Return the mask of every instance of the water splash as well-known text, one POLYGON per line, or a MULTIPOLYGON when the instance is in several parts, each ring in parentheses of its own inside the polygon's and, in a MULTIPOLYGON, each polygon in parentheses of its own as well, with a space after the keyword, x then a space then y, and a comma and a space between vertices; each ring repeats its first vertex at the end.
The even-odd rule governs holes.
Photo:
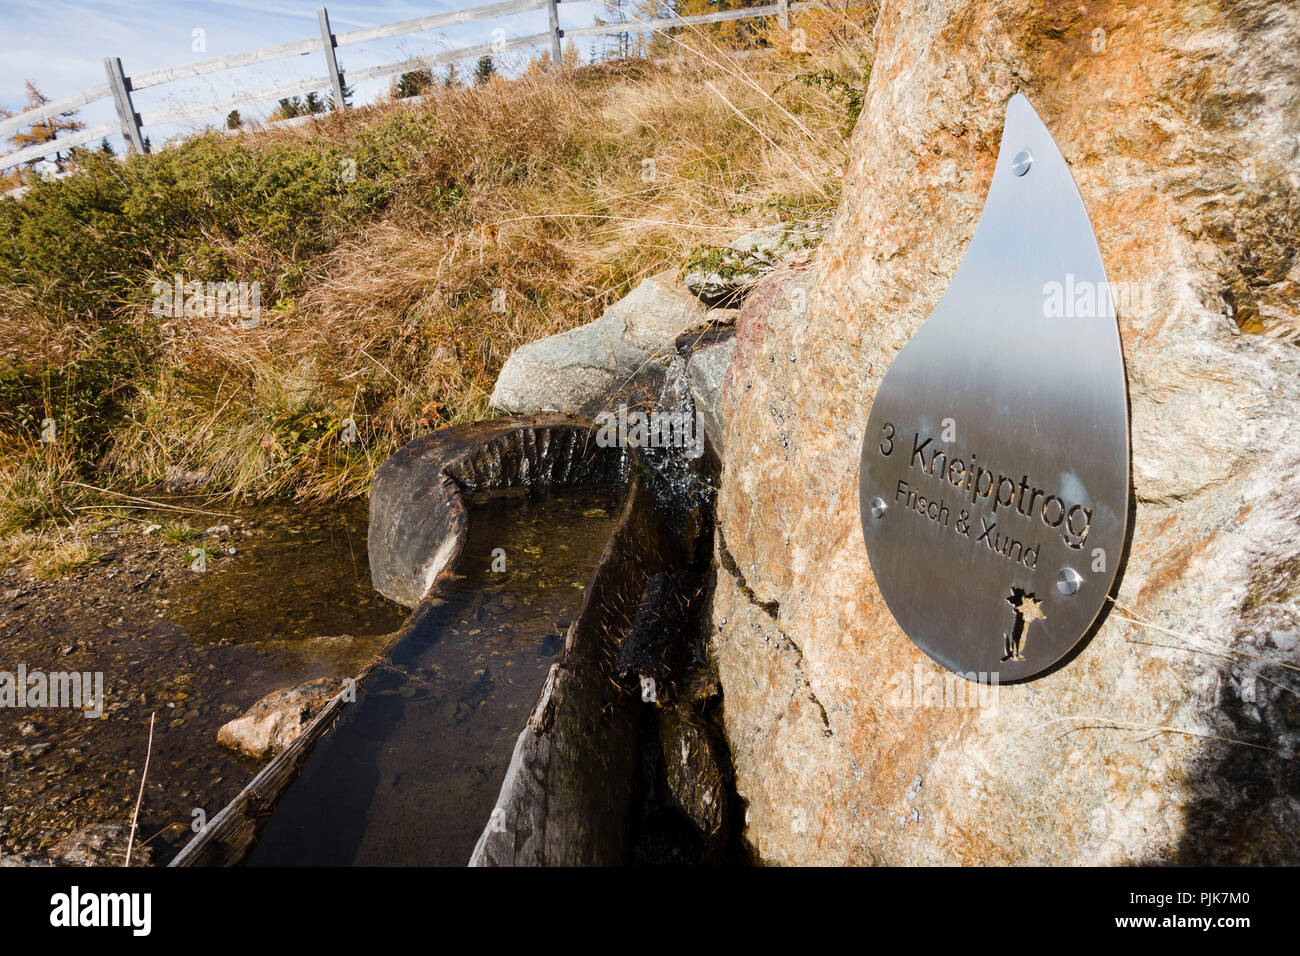
POLYGON ((700 521, 701 511, 710 512, 716 496, 716 463, 705 447, 702 424, 686 375, 688 355, 677 354, 671 360, 658 400, 657 411, 676 422, 688 422, 691 441, 666 443, 641 449, 641 459, 648 474, 648 485, 654 492, 660 506, 670 519, 700 521))

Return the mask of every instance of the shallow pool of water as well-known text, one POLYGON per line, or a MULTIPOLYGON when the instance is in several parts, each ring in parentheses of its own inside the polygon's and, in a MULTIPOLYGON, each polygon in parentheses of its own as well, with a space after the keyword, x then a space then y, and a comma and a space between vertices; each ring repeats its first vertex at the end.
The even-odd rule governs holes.
POLYGON ((495 803, 515 742, 536 701, 548 669, 562 649, 566 629, 579 608, 587 581, 614 529, 622 497, 621 488, 559 489, 541 497, 500 494, 471 504, 469 539, 455 579, 440 593, 440 600, 359 689, 357 702, 346 707, 336 726, 317 743, 301 772, 262 827, 258 843, 245 862, 250 865, 465 865, 495 803))
POLYGON ((217 730, 267 693, 320 677, 353 675, 384 648, 407 614, 372 591, 366 554, 367 506, 364 500, 315 507, 287 502, 228 509, 184 498, 184 505, 230 511, 221 515, 156 513, 170 524, 189 524, 195 531, 174 538, 159 530, 143 533, 155 514, 109 524, 90 542, 102 553, 97 560, 55 582, 28 581, 14 570, 0 575, 11 598, 0 606, 0 668, 102 673, 104 715, 91 721, 73 709, 8 709, 0 714, 0 852, 41 855, 65 835, 92 824, 130 824, 148 751, 148 774, 139 813, 139 839, 164 863, 189 839, 197 816, 211 817, 240 791, 261 764, 218 745, 217 730), (22 746, 39 756, 4 761, 3 755, 22 746), (204 571, 194 570, 194 551, 207 552, 204 571), (199 533, 219 521, 223 530, 199 533))

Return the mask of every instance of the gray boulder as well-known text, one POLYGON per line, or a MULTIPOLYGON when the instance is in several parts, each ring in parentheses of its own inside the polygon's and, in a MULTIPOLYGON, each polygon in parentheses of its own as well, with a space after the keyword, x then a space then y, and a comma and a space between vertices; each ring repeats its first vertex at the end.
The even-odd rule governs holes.
POLYGON ((675 284, 673 272, 644 279, 629 295, 608 308, 600 318, 584 326, 524 345, 511 355, 501 371, 491 399, 493 407, 515 414, 555 411, 590 417, 601 411, 658 397, 678 337, 705 321, 705 309, 698 300, 675 284))
POLYGON ((721 458, 724 450, 723 439, 725 422, 722 412, 721 393, 726 372, 736 345, 734 336, 712 345, 698 349, 691 354, 686 367, 686 377, 704 433, 706 442, 712 447, 716 455, 721 458))

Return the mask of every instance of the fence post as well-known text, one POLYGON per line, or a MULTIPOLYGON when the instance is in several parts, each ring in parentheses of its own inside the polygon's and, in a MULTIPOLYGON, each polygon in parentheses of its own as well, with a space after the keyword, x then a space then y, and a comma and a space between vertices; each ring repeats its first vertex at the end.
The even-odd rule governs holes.
POLYGON ((779 27, 784 31, 789 32, 789 23, 788 0, 777 0, 777 14, 779 27))
POLYGON ((560 67, 562 62, 561 39, 563 33, 559 26, 557 0, 547 0, 548 15, 551 40, 552 63, 556 68, 560 67))
POLYGON ((317 8, 318 18, 322 34, 323 46, 335 104, 335 109, 340 111, 346 108, 343 92, 343 86, 335 52, 335 40, 331 30, 326 8, 322 6, 317 8))
POLYGON ((115 57, 105 57, 104 62, 111 92, 120 124, 122 134, 130 148, 137 153, 143 153, 144 149, 139 118, 133 107, 130 91, 129 80, 125 77, 120 59, 115 57))

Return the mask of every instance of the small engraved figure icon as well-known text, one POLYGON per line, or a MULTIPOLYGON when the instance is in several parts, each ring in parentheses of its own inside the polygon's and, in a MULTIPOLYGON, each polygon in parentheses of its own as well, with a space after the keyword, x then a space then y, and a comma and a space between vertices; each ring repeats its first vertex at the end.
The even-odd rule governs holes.
POLYGON ((1041 602, 1037 601, 1034 594, 1013 586, 1006 600, 1015 611, 1015 620, 1010 635, 1004 633, 1004 654, 1000 660, 1004 662, 1011 660, 1020 661, 1026 660, 1023 654, 1028 626, 1032 621, 1046 619, 1041 602))

